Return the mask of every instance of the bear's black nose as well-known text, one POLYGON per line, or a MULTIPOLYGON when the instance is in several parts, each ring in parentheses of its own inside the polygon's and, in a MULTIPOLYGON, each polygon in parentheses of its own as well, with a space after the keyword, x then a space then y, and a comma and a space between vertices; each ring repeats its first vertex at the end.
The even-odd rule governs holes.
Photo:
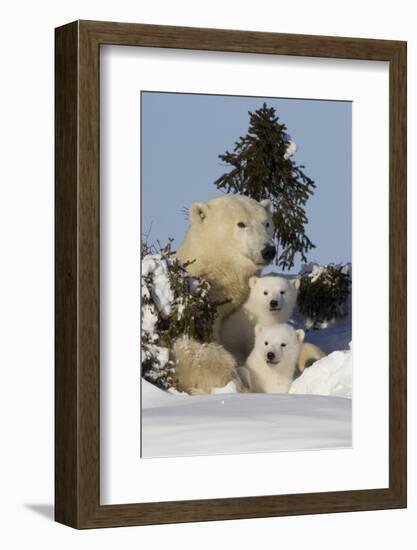
POLYGON ((273 361, 275 357, 275 354, 273 352, 269 352, 268 351, 267 356, 268 361, 273 361))
POLYGON ((263 248, 262 252, 261 250, 262 257, 264 260, 269 262, 273 260, 275 256, 276 252, 275 246, 268 244, 263 248))
POLYGON ((278 306, 278 302, 275 300, 271 300, 270 303, 270 307, 272 308, 276 308, 278 306))

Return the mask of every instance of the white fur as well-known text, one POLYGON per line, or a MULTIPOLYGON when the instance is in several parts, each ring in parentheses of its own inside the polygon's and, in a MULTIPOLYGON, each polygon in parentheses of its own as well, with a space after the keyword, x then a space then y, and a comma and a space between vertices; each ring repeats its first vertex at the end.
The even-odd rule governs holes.
POLYGON ((252 276, 249 280, 250 294, 243 307, 222 321, 220 336, 220 342, 229 352, 233 354, 238 364, 242 365, 252 350, 254 343, 254 328, 257 323, 265 326, 288 322, 293 312, 296 302, 299 279, 292 280, 272 274, 261 277, 252 276))
POLYGON ((248 197, 236 195, 224 195, 203 203, 193 203, 190 208, 190 224, 184 241, 177 252, 178 257, 189 263, 187 269, 189 273, 203 278, 211 284, 210 296, 212 300, 221 302, 228 300, 227 304, 219 308, 218 312, 220 320, 243 305, 249 294, 248 282, 250 277, 256 274, 273 260, 263 258, 262 253, 265 247, 273 245, 272 203, 268 200, 258 202, 248 197))
MULTIPOLYGON (((219 263, 224 267, 224 262, 245 265, 249 262, 254 266, 250 271, 255 272, 269 263, 262 256, 262 249, 268 244, 273 244, 273 237, 274 229, 272 221, 273 210, 271 201, 267 199, 258 202, 248 197, 239 195, 224 195, 211 200, 205 203, 193 203, 189 210, 191 223, 183 243, 178 251, 178 256, 188 260, 194 260, 197 268, 202 265, 206 267, 205 261, 209 260, 214 263, 215 268, 219 263)), ((208 267, 212 267, 211 263, 208 267)))
MULTIPOLYGON (((236 195, 223 195, 203 203, 193 203, 189 209, 190 224, 183 242, 177 252, 177 256, 188 263, 187 270, 190 274, 204 278, 210 285, 209 298, 216 302, 228 302, 218 308, 216 320, 213 327, 213 338, 218 342, 220 325, 223 318, 240 308, 247 299, 249 292, 249 279, 272 261, 273 257, 264 257, 263 249, 272 247, 274 230, 272 222, 273 208, 270 200, 256 201, 248 197, 236 195)), ((210 347, 205 350, 199 349, 205 345, 192 341, 189 346, 174 346, 174 355, 178 364, 176 372, 178 386, 187 389, 191 387, 197 392, 209 393, 214 388, 223 386, 236 379, 235 360, 222 346, 210 347), (234 368, 226 369, 225 364, 230 365, 234 368)))
POLYGON ((295 329, 287 324, 271 325, 264 327, 258 324, 255 328, 255 345, 246 362, 246 367, 249 377, 250 391, 260 393, 288 393, 294 378, 297 360, 304 337, 304 331, 295 329))

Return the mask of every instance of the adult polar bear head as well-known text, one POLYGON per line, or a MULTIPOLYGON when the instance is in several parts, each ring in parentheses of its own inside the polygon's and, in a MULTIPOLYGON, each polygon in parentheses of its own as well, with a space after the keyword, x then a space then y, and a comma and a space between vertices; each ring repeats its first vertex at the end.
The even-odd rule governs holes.
POLYGON ((189 210, 190 222, 184 241, 177 251, 177 256, 184 261, 191 262, 186 269, 192 274, 208 280, 212 288, 211 295, 214 300, 230 300, 227 306, 221 308, 220 317, 227 315, 242 305, 247 298, 249 291, 248 280, 274 259, 276 251, 273 242, 272 203, 268 199, 258 202, 248 197, 236 195, 223 195, 204 203, 200 202, 192 204, 189 210))
POLYGON ((192 204, 189 210, 191 222, 184 241, 177 254, 190 260, 194 259, 197 264, 220 259, 222 263, 258 271, 264 266, 270 263, 275 256, 275 248, 273 244, 272 203, 268 199, 258 202, 246 196, 232 195, 225 195, 212 199, 205 203, 200 202, 192 204))

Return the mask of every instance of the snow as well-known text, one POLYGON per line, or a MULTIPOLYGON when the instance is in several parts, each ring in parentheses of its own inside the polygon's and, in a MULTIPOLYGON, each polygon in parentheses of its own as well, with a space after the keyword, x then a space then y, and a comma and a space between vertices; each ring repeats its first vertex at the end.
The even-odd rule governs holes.
POLYGON ((284 159, 287 160, 297 152, 298 148, 297 144, 295 142, 291 141, 290 141, 288 146, 284 155, 284 159))
POLYGON ((158 389, 142 379, 142 454, 144 458, 285 451, 338 448, 351 447, 351 400, 332 396, 302 395, 228 394, 199 396, 175 395, 158 389))
POLYGON ((313 265, 311 273, 309 275, 310 278, 313 283, 316 282, 319 277, 324 273, 325 273, 325 266, 313 265))
MULTIPOLYGON (((327 354, 329 354, 335 351, 342 351, 349 350, 352 338, 351 321, 351 316, 350 314, 341 319, 337 319, 327 325, 327 327, 323 326, 321 328, 310 330, 306 330, 305 337, 305 342, 310 342, 318 346, 327 354)), ((294 319, 296 328, 302 327, 302 322, 298 319, 294 319)))
POLYGON ((313 364, 310 368, 306 369, 302 375, 292 383, 289 394, 306 394, 325 395, 350 398, 352 397, 352 351, 335 351, 313 364))
POLYGON ((169 357, 170 353, 169 349, 165 347, 154 345, 149 345, 148 348, 149 348, 149 352, 156 358, 158 362, 156 363, 155 364, 155 368, 163 369, 168 361, 169 361, 169 357))
MULTIPOLYGON (((153 255, 147 255, 142 261, 142 277, 152 276, 152 296, 158 310, 165 317, 170 316, 172 304, 174 297, 169 280, 168 273, 168 268, 167 261, 161 258, 161 255, 157 254, 153 255)), ((143 287, 145 286, 143 283, 142 288, 143 293, 143 287)))
POLYGON ((352 266, 350 262, 343 264, 336 264, 332 263, 327 265, 321 265, 315 262, 311 262, 302 264, 301 268, 299 272, 299 276, 308 275, 311 279, 313 283, 319 278, 322 273, 325 273, 328 266, 332 266, 336 268, 341 268, 342 273, 346 274, 351 276, 352 272, 352 266))
MULTIPOLYGON (((168 317, 171 313, 174 296, 170 283, 168 273, 168 265, 166 260, 162 258, 160 254, 146 255, 142 261, 142 278, 147 277, 151 280, 150 291, 144 279, 141 285, 142 298, 150 298, 151 293, 154 304, 142 302, 141 315, 141 327, 143 333, 148 333, 152 342, 158 342, 158 335, 155 329, 156 324, 158 320, 158 311, 164 317, 168 317)), ((155 344, 148 344, 146 352, 142 351, 142 362, 151 357, 155 359, 154 364, 155 368, 163 369, 169 360, 169 349, 155 344)))
POLYGON ((226 394, 237 393, 236 383, 232 381, 228 383, 228 384, 221 388, 213 388, 212 390, 212 394, 226 394))
POLYGON ((158 317, 150 304, 143 304, 142 309, 142 330, 149 333, 149 334, 154 335, 156 322, 157 324, 158 317))

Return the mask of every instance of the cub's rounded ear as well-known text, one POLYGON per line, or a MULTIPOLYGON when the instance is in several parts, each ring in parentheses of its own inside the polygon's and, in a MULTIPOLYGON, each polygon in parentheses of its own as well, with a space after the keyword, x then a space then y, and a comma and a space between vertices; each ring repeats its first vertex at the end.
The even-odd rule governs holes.
POLYGON ((265 199, 261 201, 260 202, 261 206, 263 206, 267 212, 271 215, 273 214, 273 205, 270 199, 265 199))
POLYGON ((255 333, 255 335, 257 335, 261 333, 263 329, 263 326, 260 324, 256 324, 254 329, 255 333))
POLYGON ((300 343, 302 343, 304 340, 305 334, 304 330, 300 329, 299 329, 295 331, 296 333, 297 338, 300 343))
POLYGON ((192 223, 195 224, 201 223, 205 221, 207 219, 209 206, 204 203, 197 202, 199 203, 192 203, 192 204, 189 210, 190 218, 192 223))
POLYGON ((299 289, 300 285, 300 279, 292 279, 290 282, 292 286, 296 289, 299 289))
POLYGON ((258 277, 254 276, 253 276, 249 278, 249 288, 252 289, 253 289, 256 284, 258 277))

